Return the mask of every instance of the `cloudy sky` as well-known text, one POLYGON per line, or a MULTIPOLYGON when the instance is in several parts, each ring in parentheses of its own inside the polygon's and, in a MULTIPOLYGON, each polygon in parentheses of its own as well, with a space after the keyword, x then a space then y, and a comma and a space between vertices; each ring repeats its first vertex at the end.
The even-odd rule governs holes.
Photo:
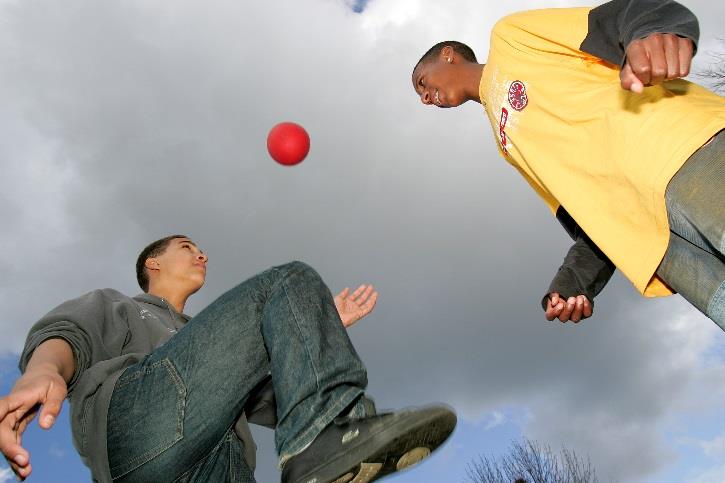
MULTIPOLYGON (((449 444, 424 465, 394 480, 402 482, 463 482, 467 464, 479 454, 500 454, 511 440, 525 436, 556 447, 564 445, 590 457, 602 481, 725 482, 725 334, 678 296, 645 301, 619 273, 596 301, 595 316, 577 326, 546 321, 538 303, 571 241, 528 186, 498 155, 484 113, 477 103, 446 111, 423 107, 411 91, 410 70, 424 50, 439 40, 455 38, 470 44, 485 60, 490 27, 505 13, 532 8, 581 5, 573 1, 381 0, 167 1, 0 0, 0 217, 2 224, 0 271, 0 392, 7 393, 17 375, 16 362, 28 328, 54 305, 97 287, 113 287, 131 295, 139 292, 132 267, 139 250, 150 241, 170 233, 188 233, 210 256, 207 284, 186 307, 191 316, 232 285, 273 264, 301 258, 317 268, 334 291, 363 282, 374 282, 381 294, 376 311, 349 331, 369 370, 370 392, 382 409, 444 400, 457 409, 461 421, 449 444), (268 159, 265 135, 275 123, 286 120, 300 122, 311 133, 312 149, 304 164, 286 169, 268 159)), ((50 433, 29 429, 26 441, 33 457, 34 482, 88 481, 88 474, 71 447, 68 424, 64 417, 50 433)), ((702 37, 695 69, 704 69, 723 49, 725 3, 702 0, 683 0, 700 17, 702 37)), ((277 481, 271 431, 254 430, 259 443, 259 483, 277 481)), ((0 462, 0 483, 10 477, 0 462)))

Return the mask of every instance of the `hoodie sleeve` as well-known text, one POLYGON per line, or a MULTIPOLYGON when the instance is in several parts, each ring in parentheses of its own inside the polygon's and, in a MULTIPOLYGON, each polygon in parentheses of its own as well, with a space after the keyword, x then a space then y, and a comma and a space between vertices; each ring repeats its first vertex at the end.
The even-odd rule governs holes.
POLYGON ((611 278, 615 270, 615 266, 608 258, 593 242, 562 206, 557 211, 557 218, 575 242, 568 252, 563 263, 557 272, 542 300, 542 308, 546 310, 548 295, 553 292, 557 292, 565 299, 573 296, 586 295, 593 307, 594 299, 606 285, 611 278))
POLYGON ((697 19, 691 11, 682 5, 672 0, 613 0, 590 10, 588 18, 588 32, 579 49, 621 67, 625 62, 625 50, 631 41, 643 38, 654 33, 670 33, 691 39, 694 47, 693 54, 696 50, 699 37, 699 27, 697 19))
POLYGON ((123 296, 120 293, 107 289, 94 291, 77 298, 65 302, 49 312, 30 329, 25 345, 20 357, 19 370, 24 373, 35 349, 43 342, 49 339, 58 338, 65 340, 72 347, 75 363, 75 371, 68 385, 68 392, 71 393, 83 372, 94 364, 120 355, 129 331, 123 304, 117 303, 118 299, 115 295, 123 296))

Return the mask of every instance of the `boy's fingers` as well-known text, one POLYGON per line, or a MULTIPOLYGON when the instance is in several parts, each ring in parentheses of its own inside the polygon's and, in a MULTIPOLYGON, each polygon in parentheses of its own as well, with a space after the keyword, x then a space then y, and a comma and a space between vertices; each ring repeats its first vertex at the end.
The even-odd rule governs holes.
POLYGON ((352 294, 352 299, 354 300, 358 298, 364 291, 366 287, 365 285, 360 285, 360 286, 356 288, 356 289, 352 294))
POLYGON ((680 62, 679 49, 680 44, 678 36, 670 35, 666 35, 664 38, 664 48, 666 60, 666 64, 667 72, 666 79, 671 80, 679 77, 680 68, 679 63, 680 62))
POLYGON ((0 399, 0 422, 23 406, 23 401, 19 398, 12 394, 8 396, 0 399))
POLYGON ((22 481, 22 479, 20 476, 19 472, 19 468, 15 463, 10 460, 8 460, 6 459, 8 464, 13 472, 17 477, 18 479, 22 481))
POLYGON ((575 306, 571 316, 570 315, 570 320, 577 323, 582 319, 583 307, 583 296, 576 296, 575 306))
POLYGON ((0 400, 0 422, 3 421, 6 416, 10 411, 9 402, 5 399, 7 398, 3 398, 1 399, 0 400))
POLYGON ((626 64, 630 66, 630 69, 634 76, 639 80, 642 85, 650 84, 652 71, 652 65, 648 57, 647 50, 644 45, 642 40, 637 40, 632 42, 631 42, 626 51, 627 59, 626 64))
POLYGON ((55 422, 60 411, 61 406, 60 402, 56 403, 55 401, 51 403, 46 403, 43 407, 40 413, 39 421, 39 425, 44 429, 50 429, 55 422))
POLYGON ((545 313, 547 320, 550 321, 554 320, 559 314, 563 308, 563 304, 559 305, 561 303, 553 304, 551 298, 547 302, 547 307, 545 313))
POLYGON ((56 384, 52 384, 48 390, 46 399, 43 403, 40 413, 40 418, 39 423, 42 428, 47 429, 53 426, 61 410, 62 404, 67 394, 67 389, 56 384))
POLYGON ((34 418, 37 412, 38 411, 32 411, 25 414, 18 422, 16 426, 17 442, 19 445, 22 442, 20 441, 22 433, 24 432, 28 425, 34 418))
POLYGON ((689 75, 693 53, 693 48, 691 39, 686 38, 678 38, 679 42, 679 47, 678 51, 679 59, 679 70, 680 68, 679 77, 685 77, 689 75))
POLYGON ((592 314, 592 307, 587 296, 583 295, 579 295, 577 298, 577 307, 580 308, 581 316, 580 320, 590 317, 592 314))
POLYGON ((563 322, 565 322, 569 321, 571 314, 575 307, 575 304, 571 302, 573 298, 569 298, 566 302, 560 315, 559 316, 559 320, 563 322))
POLYGON ((592 306, 588 299, 585 299, 583 306, 583 313, 584 317, 591 317, 591 316, 593 312, 592 306))
POLYGON ((378 295, 377 292, 373 292, 373 293, 365 302, 362 307, 363 312, 363 316, 364 316, 370 313, 374 308, 375 307, 378 295))
POLYGON ((32 466, 28 463, 25 465, 21 466, 11 461, 10 464, 12 470, 17 476, 20 481, 24 481, 30 474, 32 470, 32 466))
POLYGON ((372 285, 367 285, 366 287, 360 296, 361 300, 367 300, 371 295, 373 291, 373 289, 372 285))
MULTIPOLYGON (((667 61, 668 61, 665 50, 664 39, 662 35, 658 34, 654 34, 645 39, 649 68, 649 81, 646 82, 638 75, 643 84, 648 84, 653 85, 660 84, 666 78, 668 71, 667 61)), ((635 68, 635 74, 638 74, 637 70, 635 68)))
POLYGON ((690 71, 693 49, 692 40, 672 34, 653 34, 646 38, 637 40, 630 43, 626 50, 626 63, 619 75, 622 88, 638 93, 642 92, 644 86, 658 84, 663 81, 687 76, 690 71))
POLYGON ((635 75, 632 70, 632 69, 628 62, 624 67, 620 73, 621 88, 637 93, 641 93, 644 87, 642 83, 635 75))
POLYGON ((11 460, 8 459, 7 461, 11 469, 20 481, 23 481, 24 478, 21 476, 20 467, 15 463, 11 460))
POLYGON ((26 467, 29 463, 29 453, 18 443, 18 439, 15 432, 4 424, 0 428, 0 450, 3 454, 16 473, 16 474, 21 474, 16 471, 26 467))
POLYGON ((553 310, 551 302, 551 300, 547 300, 547 306, 545 310, 545 316, 548 321, 552 321, 554 317, 553 314, 553 310))

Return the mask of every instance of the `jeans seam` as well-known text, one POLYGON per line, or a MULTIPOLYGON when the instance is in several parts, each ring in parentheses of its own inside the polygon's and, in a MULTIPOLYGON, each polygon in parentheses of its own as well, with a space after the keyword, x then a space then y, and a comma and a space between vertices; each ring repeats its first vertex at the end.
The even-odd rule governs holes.
MULTIPOLYGON (((289 303, 290 299, 289 291, 287 289, 287 282, 292 277, 307 270, 308 266, 301 262, 290 262, 282 267, 295 267, 285 271, 280 267, 274 267, 273 270, 279 271, 282 276, 271 286, 271 291, 277 290, 280 285, 289 304, 297 329, 301 336, 306 339, 299 323, 300 317, 298 313, 296 312, 294 304, 289 303)), ((316 367, 310 362, 310 365, 315 376, 316 389, 319 389, 320 385, 320 378, 316 367)), ((307 360, 312 361, 312 353, 311 355, 306 343, 305 345, 305 350, 309 359, 307 360)))
POLYGON ((228 431, 227 444, 229 453, 228 454, 228 473, 232 481, 238 481, 237 476, 233 470, 235 466, 233 460, 234 456, 233 452, 232 435, 232 431, 228 431))
POLYGON ((236 482, 242 481, 243 471, 243 466, 248 467, 246 460, 244 442, 241 440, 242 446, 240 453, 238 446, 240 442, 240 438, 235 433, 232 426, 229 431, 229 435, 227 441, 229 449, 229 474, 231 481, 236 482))
MULTIPOLYGON (((320 380, 318 372, 316 366, 312 363, 313 357, 309 350, 308 344, 304 344, 305 350, 306 353, 310 362, 310 366, 315 376, 315 386, 319 391, 320 384, 320 380)), ((305 341, 307 338, 302 329, 300 325, 300 317, 295 308, 294 304, 289 303, 290 308, 298 331, 305 341)), ((285 279, 282 286, 282 290, 284 291, 285 296, 289 302, 290 297, 287 288, 286 281, 285 279)))

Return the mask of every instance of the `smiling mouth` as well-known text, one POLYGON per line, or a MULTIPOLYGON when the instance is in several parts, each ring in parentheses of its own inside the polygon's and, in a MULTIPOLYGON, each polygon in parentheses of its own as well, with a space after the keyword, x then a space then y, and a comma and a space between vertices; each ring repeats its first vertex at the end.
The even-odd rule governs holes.
POLYGON ((436 104, 440 106, 440 103, 439 90, 436 90, 434 96, 434 100, 436 104))

